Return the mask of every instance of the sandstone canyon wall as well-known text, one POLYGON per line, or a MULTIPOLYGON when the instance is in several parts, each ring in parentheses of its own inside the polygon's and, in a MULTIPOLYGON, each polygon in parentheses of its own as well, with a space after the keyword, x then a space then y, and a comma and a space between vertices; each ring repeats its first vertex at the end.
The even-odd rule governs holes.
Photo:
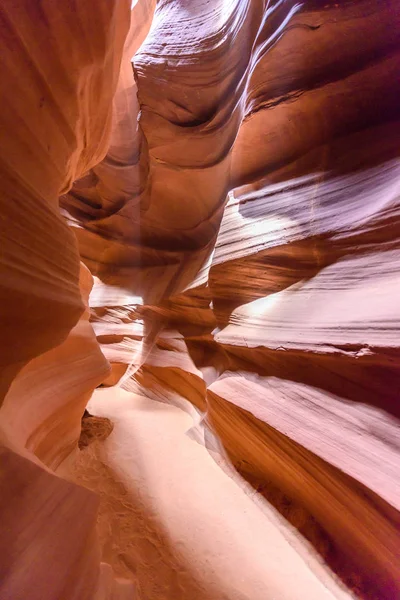
POLYGON ((117 82, 124 40, 129 27, 129 3, 89 2, 34 2, 18 0, 1 4, 0 27, 2 43, 1 72, 1 281, 1 460, 1 562, 0 597, 10 599, 93 598, 99 584, 100 551, 96 538, 96 517, 98 501, 93 493, 55 476, 52 472, 77 444, 82 413, 93 388, 107 376, 109 368, 97 345, 85 306, 91 285, 91 276, 80 262, 74 236, 60 215, 58 197, 71 186, 72 182, 101 160, 107 151, 112 101, 117 82))
POLYGON ((0 31, 3 39, 1 135, 1 321, 2 327, 0 428, 2 451, 0 516, 2 521, 0 598, 43 598, 159 598, 252 600, 356 597, 391 600, 400 596, 399 537, 400 428, 399 389, 400 262, 399 189, 400 8, 396 0, 377 1, 163 0, 63 2, 11 0, 0 6, 0 31), (114 423, 110 436, 78 451, 81 418, 89 400, 89 411, 114 423))

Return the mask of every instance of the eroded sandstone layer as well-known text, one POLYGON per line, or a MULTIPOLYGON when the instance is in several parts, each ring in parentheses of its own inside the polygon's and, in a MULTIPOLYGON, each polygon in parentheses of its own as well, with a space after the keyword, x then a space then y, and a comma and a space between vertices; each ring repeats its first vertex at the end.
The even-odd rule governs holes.
POLYGON ((94 494, 55 475, 53 471, 77 445, 82 414, 93 389, 108 375, 109 367, 98 346, 85 309, 93 277, 80 262, 74 235, 60 215, 58 197, 70 188, 73 181, 99 162, 107 152, 112 101, 118 78, 124 40, 129 28, 129 2, 66 2, 11 0, 2 2, 0 9, 1 61, 0 162, 1 266, 0 289, 1 321, 1 380, 0 439, 1 444, 0 539, 0 598, 9 600, 85 599, 112 597, 107 570, 100 570, 100 553, 96 535, 96 519, 98 500, 94 494))
POLYGON ((399 188, 400 8, 396 0, 327 1, 213 0, 159 0, 76 2, 9 0, 0 7, 0 32, 3 38, 1 123, 2 327, 0 435, 2 444, 1 522, 10 525, 0 542, 3 571, 0 598, 21 598, 28 586, 34 598, 159 598, 252 600, 350 597, 325 562, 358 597, 392 600, 400 595, 399 536, 400 427, 399 389, 400 261, 399 188), (95 387, 100 385, 88 408, 107 433, 84 432, 77 450, 82 415, 95 387), (95 524, 98 504, 98 544, 95 524))

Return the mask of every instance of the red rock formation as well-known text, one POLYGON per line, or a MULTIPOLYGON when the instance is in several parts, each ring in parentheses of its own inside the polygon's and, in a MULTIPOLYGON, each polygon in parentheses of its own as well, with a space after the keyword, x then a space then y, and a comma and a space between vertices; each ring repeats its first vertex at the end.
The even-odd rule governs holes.
POLYGON ((110 109, 118 74, 122 47, 129 23, 128 3, 105 3, 100 9, 87 2, 84 6, 73 3, 64 7, 45 1, 38 3, 19 0, 4 2, 1 8, 1 32, 4 48, 1 64, 1 150, 2 172, 1 200, 2 230, 2 275, 1 279, 2 339, 6 350, 1 357, 3 397, 17 371, 30 360, 62 342, 75 324, 83 310, 78 286, 79 262, 73 235, 60 217, 58 206, 58 195, 70 187, 73 181, 102 159, 107 149, 110 109), (22 333, 16 336, 15 325, 18 321, 22 333), (96 16, 93 30, 93 12, 96 16))
MULTIPOLYGON (((132 5, 131 30, 127 2, 79 5, 41 1, 35 7, 19 0, 0 9, 0 29, 4 38, 1 191, 5 246, 1 297, 4 352, 1 357, 3 398, 0 420, 6 478, 13 470, 20 476, 9 494, 11 501, 29 484, 42 490, 22 520, 25 505, 3 502, 2 513, 9 521, 15 560, 7 569, 21 569, 20 552, 29 519, 47 519, 50 496, 63 509, 53 525, 65 531, 68 559, 86 565, 79 574, 68 564, 37 596, 72 598, 112 597, 114 582, 111 567, 104 565, 99 576, 99 553, 94 540, 95 501, 91 493, 50 474, 62 464, 63 474, 71 478, 72 456, 77 457, 74 478, 101 495, 99 523, 102 557, 120 576, 135 580, 139 597, 225 598, 315 598, 348 596, 296 543, 261 495, 256 493, 228 466, 228 457, 238 471, 307 537, 351 589, 361 597, 391 599, 399 596, 399 412, 396 392, 399 381, 399 123, 400 11, 396 0, 329 1, 199 0, 140 0, 132 5), (75 454, 82 413, 95 385, 112 386, 95 394, 89 410, 116 423, 110 436, 75 454), (79 260, 74 238, 60 214, 56 196, 75 235, 81 257, 95 278, 90 300, 92 327, 112 370, 110 375, 87 319, 78 286, 79 260), (84 525, 74 545, 65 520, 76 518, 87 501, 84 525)), ((19 593, 15 578, 6 577, 0 597, 19 593)), ((30 570, 18 586, 36 581, 30 570)), ((29 530, 29 543, 34 545, 36 532, 29 530)), ((54 542, 41 537, 44 550, 54 542)))
POLYGON ((129 2, 62 2, 5 1, 0 8, 0 34, 2 38, 0 140, 1 268, 1 401, 5 398, 0 414, 1 462, 0 557, 1 563, 0 597, 6 599, 80 598, 110 598, 112 593, 106 570, 101 573, 95 527, 98 501, 93 494, 54 475, 45 465, 54 469, 77 445, 82 413, 93 388, 108 374, 108 366, 99 349, 84 311, 90 286, 90 275, 84 267, 82 274, 83 300, 79 287, 79 257, 74 237, 59 213, 58 196, 69 188, 73 181, 102 159, 107 150, 112 100, 118 76, 123 44, 129 25, 129 2))
MULTIPOLYGON (((50 468, 57 469, 76 447, 81 428, 81 419, 88 401, 94 389, 108 376, 110 368, 98 345, 93 329, 89 322, 89 310, 86 311, 62 344, 35 358, 25 366, 14 380, 0 410, 0 419, 3 431, 16 447, 25 447, 50 468)), ((91 285, 91 276, 86 267, 81 264, 80 287, 83 301, 88 302, 91 285)))

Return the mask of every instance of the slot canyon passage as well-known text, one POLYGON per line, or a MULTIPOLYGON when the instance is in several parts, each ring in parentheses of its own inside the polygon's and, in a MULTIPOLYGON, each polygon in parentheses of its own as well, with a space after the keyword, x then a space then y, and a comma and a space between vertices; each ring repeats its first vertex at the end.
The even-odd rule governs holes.
POLYGON ((394 0, 4 0, 0 3, 1 69, 0 141, 1 306, 0 511, 0 600, 394 600, 400 598, 400 159, 400 2, 394 0))

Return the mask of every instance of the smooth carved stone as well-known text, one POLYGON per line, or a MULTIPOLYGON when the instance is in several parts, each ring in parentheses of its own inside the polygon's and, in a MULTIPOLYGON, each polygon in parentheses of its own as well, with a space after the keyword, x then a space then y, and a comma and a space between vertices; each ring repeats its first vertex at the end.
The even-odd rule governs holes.
POLYGON ((310 554, 305 561, 288 527, 227 464, 225 456, 276 506, 286 502, 298 516, 282 512, 301 532, 313 529, 312 541, 325 560, 326 544, 332 545, 349 566, 361 580, 356 592, 365 597, 391 600, 400 594, 398 561, 399 367, 398 333, 400 328, 399 110, 400 14, 397 0, 321 1, 179 0, 64 3, 5 0, 0 9, 0 31, 3 41, 0 129, 2 245, 0 297, 2 337, 0 431, 4 469, 1 521, 8 523, 1 550, 6 566, 0 596, 18 598, 32 590, 32 598, 115 600, 140 595, 197 599, 344 598, 349 596, 310 554), (75 456, 80 481, 103 495, 99 521, 104 564, 95 539, 96 502, 92 494, 51 474, 50 468, 69 477, 75 456), (95 392, 92 416, 83 418, 82 452, 76 452, 84 409, 95 387, 116 385, 95 392), (79 255, 95 277, 90 299, 91 274, 79 265, 79 255), (112 569, 132 581, 116 581, 112 569), (77 532, 66 524, 80 522, 77 532))
POLYGON ((2 563, 2 576, 0 580, 0 598, 27 598, 27 589, 31 600, 42 600, 46 598, 65 598, 91 600, 94 596, 98 583, 100 557, 97 544, 95 527, 99 500, 92 492, 62 479, 7 448, 1 446, 0 455, 1 464, 0 477, 0 509, 2 528, 0 539, 0 552, 2 563))
POLYGON ((102 2, 100 11, 97 2, 57 4, 50 1, 6 0, 0 8, 0 33, 4 44, 0 68, 1 86, 0 142, 1 176, 0 204, 2 237, 0 291, 2 342, 7 351, 0 355, 2 400, 16 373, 30 360, 63 342, 83 311, 78 284, 79 260, 74 236, 59 214, 58 197, 71 186, 72 182, 101 160, 107 150, 112 98, 116 87, 123 44, 129 25, 129 1, 102 2), (16 323, 22 332, 16 332, 16 323))
POLYGON ((73 182, 102 160, 108 149, 112 102, 117 83, 123 46, 129 27, 130 1, 68 2, 5 0, 0 6, 0 34, 2 41, 0 112, 0 205, 1 221, 0 293, 2 349, 0 356, 0 412, 1 466, 0 521, 2 525, 0 547, 1 566, 0 597, 10 599, 110 600, 123 597, 124 590, 101 568, 96 528, 98 500, 94 494, 51 473, 71 456, 77 447, 83 410, 93 390, 108 375, 109 367, 100 350, 88 318, 87 301, 91 285, 91 274, 80 264, 76 238, 59 212, 59 196, 68 190, 73 182))
POLYGON ((208 417, 233 461, 240 465, 244 462, 249 473, 262 481, 271 482, 289 496, 302 503, 324 528, 360 573, 369 581, 369 587, 386 600, 397 594, 400 568, 396 557, 399 544, 399 514, 393 507, 397 508, 398 496, 398 454, 389 440, 378 440, 368 431, 374 420, 366 410, 362 432, 356 411, 346 408, 311 389, 302 397, 302 387, 291 382, 271 381, 233 374, 213 384, 208 391, 208 417), (386 465, 382 473, 377 465, 386 465), (365 481, 370 489, 359 484, 365 481), (380 496, 373 493, 374 486, 380 496))
MULTIPOLYGON (((47 466, 56 469, 76 448, 80 433, 81 415, 94 389, 108 376, 110 368, 98 345, 93 329, 89 321, 89 312, 87 308, 77 325, 71 330, 66 340, 60 345, 30 361, 20 372, 13 382, 0 410, 0 429, 16 444, 21 448, 26 448, 39 458, 47 466)), ((87 303, 93 279, 86 267, 81 263, 80 284, 83 302, 87 303)))

